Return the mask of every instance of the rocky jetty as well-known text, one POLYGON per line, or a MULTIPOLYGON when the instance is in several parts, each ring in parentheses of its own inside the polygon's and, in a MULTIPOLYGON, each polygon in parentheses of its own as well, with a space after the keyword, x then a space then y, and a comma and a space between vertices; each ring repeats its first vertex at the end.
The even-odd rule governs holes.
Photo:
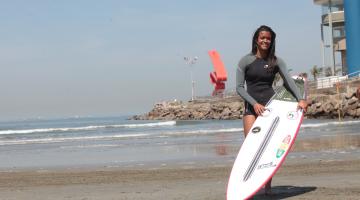
MULTIPOLYGON (((196 120, 225 119, 223 120, 232 119, 240 119, 243 117, 244 105, 242 99, 236 95, 220 98, 211 97, 187 102, 173 101, 162 102, 155 104, 153 109, 147 114, 134 116, 130 119, 139 120, 196 120)), ((305 117, 310 118, 338 118, 339 116, 342 118, 360 118, 360 102, 355 90, 352 92, 337 94, 315 94, 308 97, 308 102, 309 106, 305 117)))
POLYGON ((308 103, 309 105, 308 110, 305 116, 308 118, 360 118, 360 103, 359 99, 355 95, 355 93, 347 93, 349 94, 333 95, 319 95, 313 96, 308 99, 308 103))
POLYGON ((131 119, 142 120, 196 120, 219 119, 238 119, 242 118, 243 104, 241 98, 237 96, 231 96, 233 97, 221 98, 211 98, 186 102, 178 101, 161 102, 154 105, 154 107, 149 113, 142 115, 135 116, 131 119))

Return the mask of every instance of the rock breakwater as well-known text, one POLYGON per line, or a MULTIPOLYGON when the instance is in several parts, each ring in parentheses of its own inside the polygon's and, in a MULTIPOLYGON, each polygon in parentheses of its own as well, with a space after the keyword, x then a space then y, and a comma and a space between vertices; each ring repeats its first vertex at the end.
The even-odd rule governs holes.
MULTIPOLYGON (((211 97, 187 102, 177 101, 168 101, 155 104, 152 110, 146 114, 133 116, 131 119, 138 120, 213 120, 211 119, 221 120, 240 119, 243 117, 244 107, 243 99, 236 95, 220 98, 215 98, 211 97)), ((309 106, 305 116, 307 118, 328 118, 328 119, 341 117, 342 118, 360 118, 360 103, 359 99, 356 95, 356 92, 351 92, 349 93, 337 94, 333 95, 319 94, 312 95, 308 97, 308 102, 309 106)))

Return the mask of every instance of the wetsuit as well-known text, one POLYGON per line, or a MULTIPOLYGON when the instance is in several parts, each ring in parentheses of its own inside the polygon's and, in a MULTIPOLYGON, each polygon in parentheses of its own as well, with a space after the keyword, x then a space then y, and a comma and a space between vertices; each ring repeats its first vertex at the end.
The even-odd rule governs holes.
POLYGON ((253 115, 257 116, 253 108, 253 107, 257 102, 265 106, 266 104, 271 98, 275 93, 272 87, 273 82, 275 77, 275 74, 279 72, 284 81, 285 86, 295 97, 298 101, 304 98, 300 94, 300 92, 296 86, 294 81, 289 75, 287 70, 286 65, 282 59, 278 57, 274 67, 271 69, 269 66, 269 61, 259 58, 252 54, 248 54, 241 59, 238 65, 236 76, 236 88, 237 92, 245 101, 245 110, 244 115, 253 115), (244 86, 246 81, 246 91, 244 86))

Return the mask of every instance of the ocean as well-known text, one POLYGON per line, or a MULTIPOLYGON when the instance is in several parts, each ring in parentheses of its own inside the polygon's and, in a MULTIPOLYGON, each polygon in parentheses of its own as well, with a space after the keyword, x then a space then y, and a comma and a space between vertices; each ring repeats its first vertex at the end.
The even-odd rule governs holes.
MULTIPOLYGON (((183 167, 192 167, 200 165, 218 165, 231 164, 234 160, 243 140, 243 129, 241 120, 178 121, 139 121, 127 120, 128 116, 119 117, 103 117, 99 118, 91 117, 83 118, 43 119, 0 122, 0 171, 35 170, 98 168, 122 168, 126 169, 143 168, 158 168, 179 165, 183 167)), ((295 147, 287 159, 319 159, 323 158, 344 159, 352 157, 360 158, 360 120, 348 120, 342 121, 305 119, 300 129, 295 147)))

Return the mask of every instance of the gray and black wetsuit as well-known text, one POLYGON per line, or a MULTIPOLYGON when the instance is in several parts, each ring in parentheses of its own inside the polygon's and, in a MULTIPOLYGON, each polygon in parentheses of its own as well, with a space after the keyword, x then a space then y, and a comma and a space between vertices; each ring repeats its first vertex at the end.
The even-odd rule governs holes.
POLYGON ((245 101, 245 110, 244 115, 256 115, 253 107, 257 102, 265 106, 266 104, 271 98, 275 93, 272 87, 276 72, 280 74, 284 81, 286 88, 292 92, 298 101, 304 98, 300 94, 300 92, 296 86, 294 81, 288 73, 287 68, 285 63, 282 59, 278 57, 274 68, 269 70, 269 61, 259 58, 252 54, 248 54, 241 59, 238 65, 236 76, 236 88, 237 92, 245 101), (244 86, 246 81, 246 91, 244 86))

